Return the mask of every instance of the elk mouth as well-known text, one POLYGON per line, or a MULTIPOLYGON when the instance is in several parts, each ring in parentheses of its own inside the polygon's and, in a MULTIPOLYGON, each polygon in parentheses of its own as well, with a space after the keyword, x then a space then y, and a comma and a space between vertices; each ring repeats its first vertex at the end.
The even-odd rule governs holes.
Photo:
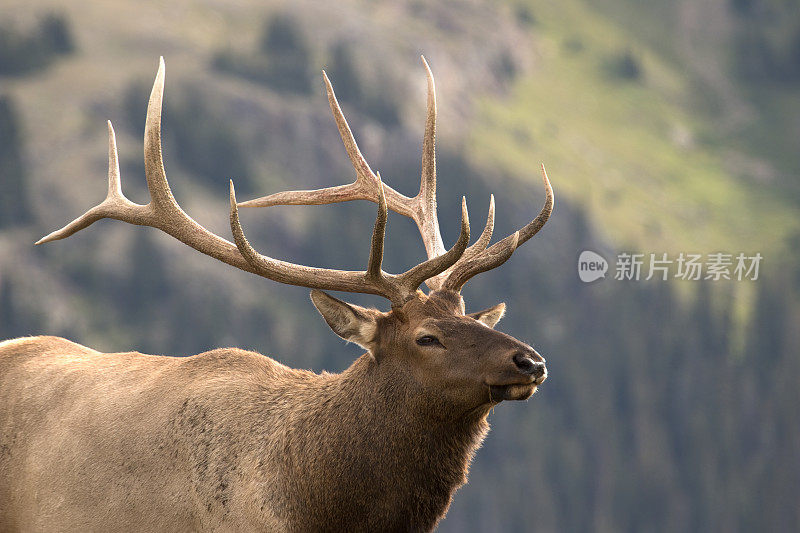
POLYGON ((521 383, 501 385, 489 385, 490 403, 498 403, 505 400, 515 401, 526 400, 532 396, 536 391, 538 387, 534 381, 529 383, 521 383))

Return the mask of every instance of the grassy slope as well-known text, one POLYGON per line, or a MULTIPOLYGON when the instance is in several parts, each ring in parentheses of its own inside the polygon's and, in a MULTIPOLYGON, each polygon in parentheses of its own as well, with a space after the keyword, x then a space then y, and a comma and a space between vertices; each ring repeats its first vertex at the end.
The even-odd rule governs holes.
POLYGON ((485 164, 499 165, 519 178, 534 179, 540 160, 546 163, 557 191, 586 206, 596 223, 613 243, 646 251, 730 251, 760 251, 767 254, 779 250, 787 234, 798 231, 797 207, 781 195, 782 188, 771 183, 761 184, 745 170, 730 168, 731 145, 720 141, 712 112, 697 111, 696 84, 671 49, 660 53, 633 32, 590 9, 580 0, 558 2, 527 2, 536 18, 535 30, 539 35, 539 65, 532 76, 518 81, 509 99, 482 101, 479 121, 475 126, 471 143, 477 158, 485 164), (609 58, 631 47, 642 63, 644 75, 638 82, 612 78, 604 67, 609 58))

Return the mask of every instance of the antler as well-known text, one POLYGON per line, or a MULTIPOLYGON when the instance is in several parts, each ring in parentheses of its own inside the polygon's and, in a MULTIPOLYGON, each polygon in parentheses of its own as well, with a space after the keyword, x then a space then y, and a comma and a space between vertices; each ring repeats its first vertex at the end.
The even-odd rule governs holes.
POLYGON ((524 227, 488 248, 468 257, 463 257, 451 268, 446 279, 443 284, 443 288, 456 291, 460 291, 468 280, 478 274, 496 268, 508 260, 517 248, 536 234, 544 225, 551 215, 554 205, 554 195, 543 163, 541 168, 546 194, 545 202, 539 214, 529 223, 524 227))
MULTIPOLYGON (((427 75, 427 113, 422 150, 422 166, 420 190, 416 197, 410 198, 381 183, 379 176, 374 173, 360 151, 337 100, 328 76, 323 72, 330 107, 346 150, 356 172, 356 180, 350 184, 314 190, 286 191, 239 203, 239 207, 265 207, 279 205, 320 205, 355 200, 367 200, 379 203, 384 194, 389 209, 414 220, 420 232, 428 257, 432 259, 444 253, 438 221, 436 197, 435 136, 437 108, 433 75, 425 58, 421 56, 427 75)), ((550 216, 554 203, 552 188, 542 164, 542 172, 546 193, 545 203, 537 217, 522 229, 487 248, 492 236, 495 210, 494 195, 490 196, 489 210, 485 227, 477 241, 466 250, 459 260, 448 268, 424 281, 433 290, 445 288, 460 291, 468 280, 476 274, 495 268, 503 263, 512 255, 516 248, 538 232, 550 216)))
POLYGON ((161 150, 161 112, 164 86, 165 66, 162 57, 148 105, 144 139, 145 172, 151 200, 147 205, 135 204, 122 194, 114 130, 109 121, 109 181, 106 199, 64 227, 39 240, 36 245, 65 238, 103 218, 110 218, 133 224, 157 228, 201 252, 240 269, 283 283, 313 288, 375 294, 385 297, 395 305, 400 305, 411 298, 421 283, 453 266, 465 252, 469 239, 469 225, 465 199, 462 199, 461 233, 457 242, 449 251, 444 252, 440 236, 437 241, 441 252, 400 275, 388 274, 381 270, 385 229, 387 217, 387 201, 380 178, 376 175, 373 186, 378 193, 376 199, 379 205, 367 270, 363 271, 346 271, 309 267, 273 259, 257 253, 249 244, 239 222, 233 183, 230 184, 231 226, 236 245, 206 230, 183 211, 175 200, 167 181, 161 150))

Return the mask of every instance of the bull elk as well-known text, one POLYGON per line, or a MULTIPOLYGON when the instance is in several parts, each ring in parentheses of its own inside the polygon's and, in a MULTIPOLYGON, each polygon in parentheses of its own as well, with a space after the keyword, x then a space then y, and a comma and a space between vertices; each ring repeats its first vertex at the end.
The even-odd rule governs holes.
POLYGON ((40 240, 37 244, 63 239, 105 217, 157 228, 197 250, 237 268, 282 283, 310 288, 313 303, 335 334, 367 350, 341 375, 293 369, 261 354, 229 347, 184 358, 147 355, 135 352, 105 354, 57 337, 29 337, 0 342, 0 531, 429 531, 444 517, 456 489, 466 482, 467 467, 488 430, 487 414, 499 401, 528 399, 547 376, 544 360, 531 346, 493 329, 504 313, 505 304, 467 314, 460 291, 471 277, 500 265, 543 227, 553 208, 552 189, 542 166, 546 198, 539 215, 523 228, 489 247, 494 223, 493 197, 483 232, 471 247, 466 203, 463 197, 460 235, 452 248, 445 250, 439 230, 436 205, 435 138, 436 108, 434 79, 427 64, 427 116, 422 147, 421 187, 416 197, 406 197, 383 183, 361 154, 327 77, 323 75, 330 107, 357 177, 352 184, 315 190, 282 192, 238 204, 230 183, 230 221, 234 244, 212 233, 190 218, 174 199, 163 168, 160 124, 165 71, 162 57, 149 102, 144 137, 144 162, 150 202, 141 206, 122 194, 113 127, 109 121, 109 173, 107 198, 74 221, 40 240), (365 271, 341 271, 293 264, 259 254, 247 240, 239 220, 238 207, 325 204, 366 199, 379 206, 365 271), (415 220, 429 258, 401 274, 388 274, 381 269, 388 209, 415 220), (391 310, 384 312, 345 303, 321 290, 375 294, 390 300, 391 310), (431 292, 418 290, 423 281, 431 292))

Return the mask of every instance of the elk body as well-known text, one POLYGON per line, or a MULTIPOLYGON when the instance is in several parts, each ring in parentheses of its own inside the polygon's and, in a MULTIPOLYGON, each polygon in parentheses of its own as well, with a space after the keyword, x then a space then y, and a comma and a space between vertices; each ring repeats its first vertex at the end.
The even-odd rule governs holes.
POLYGON ((465 202, 459 239, 451 250, 444 250, 436 216, 434 143, 436 108, 433 79, 428 68, 428 112, 423 145, 421 191, 411 199, 384 185, 361 155, 326 76, 329 103, 357 176, 353 184, 312 191, 289 191, 237 204, 231 182, 231 225, 235 244, 204 230, 177 205, 167 183, 161 156, 160 120, 165 71, 162 59, 150 99, 145 130, 145 167, 151 202, 138 206, 122 195, 113 128, 109 125, 109 186, 106 200, 39 243, 62 239, 104 217, 156 227, 198 250, 236 267, 279 282, 312 288, 312 301, 335 333, 367 350, 341 375, 292 369, 263 355, 234 348, 219 349, 182 359, 133 353, 104 354, 58 337, 31 337, 0 342, 0 532, 28 531, 431 531, 446 512, 456 489, 465 482, 468 465, 488 429, 487 414, 500 401, 527 399, 546 378, 544 359, 529 346, 492 328, 504 313, 504 304, 468 315, 459 291, 472 276, 500 265, 543 226, 553 209, 553 193, 543 169, 547 198, 539 215, 522 229, 489 247, 494 219, 493 198, 484 232, 471 247, 465 202), (359 199, 371 200, 379 205, 366 271, 332 270, 295 265, 261 255, 247 242, 238 217, 238 207, 324 204, 359 199), (429 259, 400 275, 384 273, 381 265, 388 208, 416 220, 429 259), (391 310, 384 312, 348 304, 319 289, 377 294, 391 301, 391 310), (418 288, 423 282, 432 290, 427 295, 418 288))

